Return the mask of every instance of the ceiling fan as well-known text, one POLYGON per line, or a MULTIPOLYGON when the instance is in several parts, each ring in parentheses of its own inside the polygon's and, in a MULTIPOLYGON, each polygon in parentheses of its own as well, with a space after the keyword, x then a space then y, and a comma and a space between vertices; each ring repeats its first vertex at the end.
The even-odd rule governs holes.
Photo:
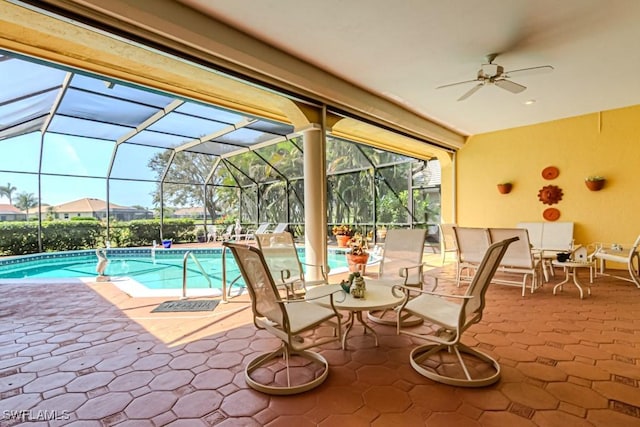
POLYGON ((493 62, 498 55, 494 53, 486 56, 486 63, 481 65, 480 71, 478 70, 476 79, 464 81, 443 85, 436 88, 438 89, 475 82, 478 83, 462 95, 457 101, 462 101, 468 98, 485 85, 489 84, 493 84, 512 93, 519 93, 525 90, 527 87, 509 80, 513 74, 526 75, 550 72, 554 69, 552 66, 548 65, 505 71, 503 67, 493 62))

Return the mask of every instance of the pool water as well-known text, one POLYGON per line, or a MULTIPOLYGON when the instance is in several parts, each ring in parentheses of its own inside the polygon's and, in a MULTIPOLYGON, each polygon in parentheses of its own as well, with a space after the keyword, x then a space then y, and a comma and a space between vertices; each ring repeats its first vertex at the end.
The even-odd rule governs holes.
MULTIPOLYGON (((182 289, 184 251, 163 250, 153 257, 150 250, 138 250, 131 254, 119 254, 117 250, 111 250, 108 255, 109 262, 104 274, 113 277, 130 277, 151 290, 182 289)), ((47 278, 71 278, 96 277, 97 258, 92 251, 83 251, 84 254, 72 256, 45 258, 34 256, 26 261, 0 265, 0 279, 47 278)), ((214 289, 222 289, 222 251, 200 251, 192 250, 206 273, 214 289)), ((187 258, 187 284, 189 289, 202 289, 209 288, 210 284, 191 257, 187 258)), ((239 276, 240 272, 231 253, 226 253, 226 266, 227 284, 239 276)), ((341 253, 330 252, 328 260, 331 270, 341 270, 347 267, 346 257, 341 253)), ((304 263, 304 252, 300 251, 300 258, 304 263)))

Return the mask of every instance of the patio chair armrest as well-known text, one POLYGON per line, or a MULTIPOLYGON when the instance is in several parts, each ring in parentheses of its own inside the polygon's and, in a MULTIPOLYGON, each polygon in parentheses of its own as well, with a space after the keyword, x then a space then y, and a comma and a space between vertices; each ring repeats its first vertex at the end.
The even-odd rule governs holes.
POLYGON ((281 269, 283 270, 279 270, 280 274, 280 278, 283 283, 287 283, 287 280, 291 278, 291 271, 288 269, 281 269))
POLYGON ((319 285, 318 288, 322 290, 320 292, 319 290, 319 295, 312 297, 314 298, 305 297, 306 300, 312 300, 322 298, 338 292, 343 292, 344 294, 344 291, 340 285, 336 284, 332 284, 330 285, 319 285))
POLYGON ((328 265, 326 269, 325 268, 323 265, 317 264, 313 264, 301 262, 302 265, 311 267, 315 267, 320 268, 321 274, 323 276, 324 280, 327 280, 328 273, 330 272, 330 268, 328 265))
POLYGON ((401 285, 393 285, 392 290, 395 296, 400 296, 395 292, 399 291, 407 295, 411 292, 431 295, 448 298, 461 299, 471 299, 474 297, 470 295, 460 295, 446 294, 430 291, 420 289, 412 287, 401 285))
POLYGON ((420 271, 422 271, 424 264, 420 263, 422 264, 417 264, 409 266, 401 267, 398 272, 398 273, 400 277, 407 278, 409 274, 409 270, 416 269, 420 271))

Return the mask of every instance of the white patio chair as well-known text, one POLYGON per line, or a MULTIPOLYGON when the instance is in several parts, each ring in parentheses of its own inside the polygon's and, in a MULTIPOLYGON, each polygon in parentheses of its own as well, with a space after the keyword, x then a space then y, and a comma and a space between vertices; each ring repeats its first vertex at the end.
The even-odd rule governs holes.
POLYGON ((473 272, 482 260, 485 253, 491 242, 488 229, 484 228, 462 227, 454 227, 454 233, 458 250, 458 261, 456 271, 456 282, 459 287, 462 279, 462 271, 467 270, 467 275, 466 279, 470 280, 473 272))
POLYGON ((270 225, 269 223, 261 223, 256 230, 251 230, 247 231, 246 236, 246 240, 253 239, 255 240, 257 234, 262 234, 266 233, 270 225))
POLYGON ((338 285, 326 286, 326 292, 321 294, 318 298, 330 297, 330 309, 306 300, 284 300, 280 297, 261 251, 248 245, 225 242, 224 246, 230 249, 240 269, 243 278, 248 288, 251 299, 254 323, 257 328, 265 330, 281 341, 281 345, 274 351, 263 353, 252 359, 245 368, 245 381, 251 388, 268 394, 279 395, 288 395, 305 392, 322 384, 328 375, 328 361, 321 355, 307 349, 339 340, 342 336, 341 325, 341 318, 333 303, 333 297, 336 292, 344 293, 338 285), (333 334, 318 336, 306 333, 326 324, 333 328, 333 334), (304 340, 299 339, 304 333, 304 340))
POLYGON ((574 248, 573 230, 574 226, 573 222, 522 222, 517 224, 517 228, 526 228, 528 232, 533 253, 536 258, 540 260, 545 280, 549 280, 549 276, 556 276, 551 262, 556 259, 559 252, 571 252, 574 248))
POLYGON ((281 233, 287 231, 288 223, 278 223, 275 228, 270 232, 272 233, 281 233))
POLYGON ((441 249, 441 262, 443 266, 445 262, 447 254, 453 254, 455 257, 456 267, 457 269, 458 257, 458 250, 455 238, 455 234, 453 228, 458 225, 448 223, 446 224, 439 224, 440 237, 441 249))
POLYGON ((235 226, 234 224, 230 224, 222 234, 222 240, 228 240, 232 238, 235 234, 235 226))
POLYGON ((207 242, 213 242, 217 241, 218 234, 216 225, 207 225, 206 230, 207 228, 207 242))
POLYGON ((633 244, 598 244, 592 258, 599 261, 599 267, 596 271, 596 276, 600 275, 607 276, 631 282, 640 288, 640 260, 638 251, 640 244, 640 234, 633 244), (629 277, 616 275, 605 272, 607 261, 615 262, 625 264, 629 273, 629 277))
POLYGON ((531 251, 527 230, 523 228, 490 228, 489 231, 491 242, 499 242, 514 237, 518 237, 518 241, 511 243, 503 257, 498 271, 505 273, 518 274, 522 274, 522 280, 518 282, 501 278, 499 279, 494 278, 494 282, 497 283, 510 285, 514 284, 522 287, 522 296, 525 296, 527 279, 530 278, 530 291, 532 294, 539 284, 539 271, 540 261, 535 259, 531 251))
POLYGON ((420 374, 432 380, 450 385, 466 387, 480 387, 495 383, 500 377, 500 366, 496 360, 485 354, 462 343, 462 335, 468 328, 481 320, 485 304, 485 293, 509 245, 518 239, 514 237, 491 245, 487 249, 465 294, 461 295, 450 295, 420 290, 420 295, 411 299, 409 294, 417 290, 404 286, 396 286, 394 290, 401 289, 405 294, 405 299, 399 310, 399 319, 404 313, 415 316, 440 327, 436 334, 428 334, 402 328, 407 326, 402 321, 397 322, 397 333, 428 340, 428 344, 421 345, 410 352, 410 365, 420 374))
MULTIPOLYGON (((417 289, 422 289, 424 277, 424 265, 422 261, 425 241, 427 233, 427 229, 389 229, 386 234, 383 252, 379 267, 378 279, 386 282, 391 286, 398 284, 417 289)), ((382 311, 373 311, 368 314, 368 318, 376 323, 394 325, 397 320, 397 312, 393 310, 384 310, 382 311)), ((404 321, 415 323, 416 321, 406 320, 404 321)))
POLYGON ((278 233, 256 234, 256 240, 272 275, 276 280, 277 285, 284 288, 286 292, 287 298, 299 298, 304 297, 307 285, 315 285, 328 283, 328 270, 324 266, 306 263, 301 262, 291 233, 287 232, 282 232, 278 233), (308 268, 315 268, 319 270, 322 277, 319 281, 306 281, 303 265, 308 268))

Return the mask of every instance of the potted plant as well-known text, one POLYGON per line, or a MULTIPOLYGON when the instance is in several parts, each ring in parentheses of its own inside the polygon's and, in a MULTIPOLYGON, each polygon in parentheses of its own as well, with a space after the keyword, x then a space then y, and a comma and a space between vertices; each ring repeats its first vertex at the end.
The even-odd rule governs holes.
POLYGON ((604 186, 605 182, 606 181, 604 177, 600 176, 590 176, 585 179, 585 183, 589 190, 593 191, 597 191, 601 190, 604 186))
POLYGON ((513 184, 510 182, 503 182, 505 183, 501 183, 497 184, 498 191, 502 194, 507 194, 511 192, 513 184))
POLYGON ((354 272, 363 270, 362 271, 364 275, 364 269, 369 257, 367 241, 360 233, 356 233, 349 239, 348 244, 350 251, 346 255, 350 271, 354 272))
POLYGON ((347 225, 343 224, 341 225, 337 225, 332 227, 332 232, 336 237, 337 242, 339 247, 347 247, 349 240, 353 234, 353 229, 347 225))

